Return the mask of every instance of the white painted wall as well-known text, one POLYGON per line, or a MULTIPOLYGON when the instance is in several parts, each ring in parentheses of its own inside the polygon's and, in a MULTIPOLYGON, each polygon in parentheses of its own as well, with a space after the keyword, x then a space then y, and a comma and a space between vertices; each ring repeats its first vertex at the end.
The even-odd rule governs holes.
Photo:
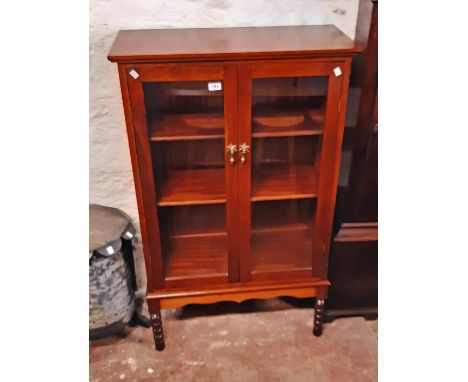
MULTIPOLYGON (((120 91, 116 65, 108 62, 106 56, 119 29, 125 29, 249 26, 334 24, 353 39, 354 37, 359 0, 165 0, 91 0, 90 5, 90 203, 97 203, 122 209, 132 217, 138 227, 138 215, 120 91)), ((137 274, 140 286, 145 285, 144 267, 140 247, 136 254, 137 274)))

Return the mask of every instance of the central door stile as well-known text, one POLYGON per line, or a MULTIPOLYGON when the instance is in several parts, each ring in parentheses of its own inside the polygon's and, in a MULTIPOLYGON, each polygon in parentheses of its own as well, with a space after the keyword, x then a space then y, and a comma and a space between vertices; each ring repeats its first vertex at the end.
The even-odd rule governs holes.
MULTIPOLYGON (((228 278, 230 283, 239 282, 240 257, 239 242, 239 222, 238 218, 239 204, 238 205, 239 194, 238 167, 237 152, 226 150, 225 162, 227 207, 226 215, 228 255, 228 278)), ((233 148, 237 149, 238 135, 238 97, 237 78, 238 74, 236 65, 225 65, 224 72, 225 95, 224 99, 225 121, 225 140, 224 144, 226 148, 233 148)))
MULTIPOLYGON (((250 251, 251 217, 251 156, 249 152, 245 157, 247 158, 244 163, 239 162, 238 166, 239 176, 238 175, 239 183, 239 246, 240 268, 240 282, 246 282, 250 281, 250 270, 251 266, 250 251)), ((251 65, 238 65, 238 141, 240 146, 242 145, 251 147, 251 108, 252 90, 251 65)), ((242 154, 240 152, 239 159, 241 159, 242 154)))

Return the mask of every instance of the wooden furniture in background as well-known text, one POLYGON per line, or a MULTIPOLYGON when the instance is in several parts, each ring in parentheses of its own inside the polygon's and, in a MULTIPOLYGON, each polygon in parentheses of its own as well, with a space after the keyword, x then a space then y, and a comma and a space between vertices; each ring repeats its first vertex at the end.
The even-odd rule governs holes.
POLYGON ((377 222, 378 168, 377 144, 378 140, 377 113, 378 64, 377 60, 378 40, 378 8, 377 1, 361 0, 359 8, 356 33, 356 39, 365 51, 353 59, 350 82, 350 95, 348 105, 348 113, 343 146, 343 156, 335 217, 336 236, 333 241, 329 264, 329 279, 332 283, 325 312, 325 321, 332 321, 335 317, 361 315, 367 318, 376 318, 378 299, 378 226, 377 222))
POLYGON ((156 349, 162 350, 164 346, 160 309, 177 307, 192 303, 211 303, 224 300, 241 301, 254 298, 270 298, 278 296, 317 297, 313 333, 320 335, 322 328, 323 308, 329 285, 327 270, 351 61, 351 56, 359 51, 354 42, 333 26, 120 31, 107 58, 118 64, 139 212, 148 284, 147 300, 153 327, 156 349))

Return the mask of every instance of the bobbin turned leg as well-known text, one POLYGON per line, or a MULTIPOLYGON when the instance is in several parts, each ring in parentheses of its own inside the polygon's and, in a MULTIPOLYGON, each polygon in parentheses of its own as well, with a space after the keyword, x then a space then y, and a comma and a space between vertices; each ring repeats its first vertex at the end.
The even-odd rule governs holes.
POLYGON ((162 325, 162 320, 160 308, 158 302, 148 302, 148 305, 150 314, 150 318, 156 350, 160 351, 164 350, 165 346, 163 330, 162 325))
POLYGON ((315 303, 314 316, 314 323, 313 334, 318 337, 322 334, 323 311, 325 301, 322 299, 317 298, 315 303))

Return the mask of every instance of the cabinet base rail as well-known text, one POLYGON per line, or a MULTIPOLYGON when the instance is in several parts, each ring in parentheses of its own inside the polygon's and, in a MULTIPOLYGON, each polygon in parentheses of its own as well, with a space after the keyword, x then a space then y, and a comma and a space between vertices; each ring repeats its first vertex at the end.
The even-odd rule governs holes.
POLYGON ((320 335, 322 331, 323 309, 330 285, 329 281, 317 280, 306 280, 308 281, 280 283, 243 283, 218 286, 211 288, 202 288, 195 290, 182 289, 160 290, 147 293, 147 300, 152 326, 156 350, 160 351, 165 349, 165 345, 162 324, 161 309, 170 308, 176 308, 191 304, 209 304, 224 301, 233 301, 239 303, 251 299, 266 299, 284 296, 300 298, 307 298, 316 297, 316 302, 314 312, 314 327, 313 332, 316 336, 320 335))

